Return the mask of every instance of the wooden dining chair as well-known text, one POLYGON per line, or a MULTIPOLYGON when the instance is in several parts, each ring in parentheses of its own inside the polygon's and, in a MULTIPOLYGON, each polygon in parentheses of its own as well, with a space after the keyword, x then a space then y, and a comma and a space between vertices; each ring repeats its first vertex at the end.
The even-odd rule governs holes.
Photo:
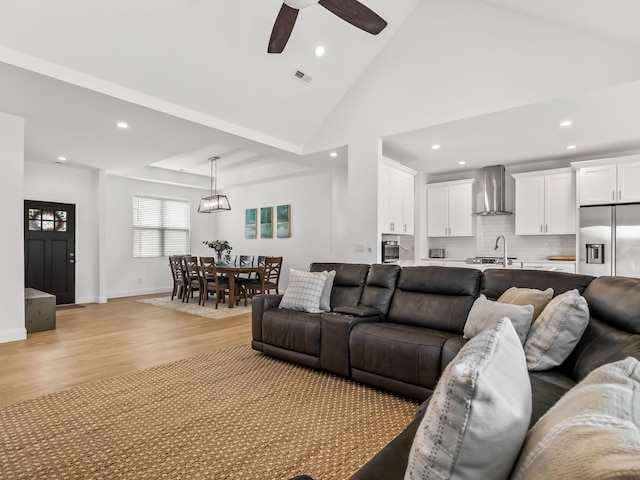
POLYGON ((194 289, 198 291, 201 298, 202 296, 204 285, 197 257, 195 256, 183 256, 183 274, 185 279, 186 291, 181 300, 188 302, 189 298, 193 298, 194 289))
POLYGON ((215 294, 215 307, 217 310, 220 300, 224 303, 226 291, 228 291, 229 285, 229 281, 228 277, 220 275, 217 271, 215 261, 213 257, 201 257, 200 259, 201 273, 204 284, 203 293, 201 296, 200 304, 204 306, 210 292, 211 293, 215 294))
MULTIPOLYGON (((254 255, 240 255, 238 259, 238 267, 252 267, 254 264, 254 255)), ((252 273, 250 272, 248 273, 242 273, 238 274, 237 278, 244 282, 252 278, 252 273)))
POLYGON ((250 292, 251 296, 261 293, 268 293, 274 289, 277 295, 279 292, 279 280, 283 257, 265 257, 263 270, 259 271, 257 278, 247 281, 244 285, 248 292, 250 292))
POLYGON ((169 256, 169 265, 171 269, 172 276, 173 282, 173 287, 171 297, 172 301, 176 295, 178 299, 182 299, 186 288, 185 278, 183 274, 183 270, 182 266, 183 258, 182 256, 169 256))

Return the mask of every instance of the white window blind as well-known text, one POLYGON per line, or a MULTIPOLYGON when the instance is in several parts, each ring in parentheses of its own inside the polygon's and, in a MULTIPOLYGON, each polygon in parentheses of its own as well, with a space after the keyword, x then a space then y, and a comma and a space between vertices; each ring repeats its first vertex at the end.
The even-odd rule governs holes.
POLYGON ((187 255, 190 251, 190 201, 133 195, 133 257, 139 258, 175 255, 187 255))

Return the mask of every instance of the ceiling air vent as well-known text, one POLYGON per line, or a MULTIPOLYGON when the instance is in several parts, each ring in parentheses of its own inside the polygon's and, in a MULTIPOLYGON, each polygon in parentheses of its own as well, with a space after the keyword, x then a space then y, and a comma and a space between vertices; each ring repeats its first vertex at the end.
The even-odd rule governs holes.
POLYGON ((299 70, 297 70, 293 75, 294 79, 295 78, 306 85, 310 84, 311 80, 312 82, 312 77, 299 70))

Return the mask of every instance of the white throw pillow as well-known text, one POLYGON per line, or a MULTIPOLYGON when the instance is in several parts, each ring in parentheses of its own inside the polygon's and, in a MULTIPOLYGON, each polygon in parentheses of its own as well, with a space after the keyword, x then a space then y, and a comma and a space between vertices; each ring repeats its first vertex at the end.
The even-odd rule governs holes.
POLYGON ((528 434, 512 476, 516 480, 593 479, 640 479, 640 362, 631 356, 624 360, 604 365, 591 372, 585 379, 566 393, 535 425, 528 434))
POLYGON ((589 320, 589 312, 586 300, 579 294, 578 289, 565 292, 552 299, 531 327, 524 346, 528 369, 534 371, 547 370, 562 363, 572 352, 587 327, 589 320))
POLYGON ((506 317, 493 326, 471 339, 446 368, 437 384, 422 421, 418 428, 410 451, 405 480, 430 479, 483 479, 500 480, 508 478, 525 438, 530 420, 532 405, 531 388, 522 346, 512 324, 506 317))
POLYGON ((532 305, 521 306, 508 303, 500 303, 493 301, 487 299, 485 295, 481 294, 474 303, 469 313, 464 328, 464 337, 469 339, 474 337, 486 329, 495 325, 501 318, 506 317, 510 319, 515 329, 522 344, 524 344, 528 332, 531 325, 534 308, 532 305))
POLYGON ((327 277, 327 272, 304 272, 293 269, 290 269, 289 283, 278 308, 309 312, 310 313, 322 313, 320 306, 320 298, 324 289, 327 277))

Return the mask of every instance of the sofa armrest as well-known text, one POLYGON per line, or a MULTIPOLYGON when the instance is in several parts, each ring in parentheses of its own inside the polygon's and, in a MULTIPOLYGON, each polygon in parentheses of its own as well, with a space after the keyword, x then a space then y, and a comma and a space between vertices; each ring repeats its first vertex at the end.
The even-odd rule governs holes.
POLYGON ((378 314, 369 316, 355 316, 333 312, 323 314, 321 318, 321 323, 320 364, 321 368, 344 376, 350 377, 349 344, 349 336, 352 329, 355 325, 365 322, 381 322, 381 317, 380 312, 374 309, 378 314))
POLYGON ((252 346, 254 349, 262 351, 262 317, 265 311, 269 309, 278 307, 283 296, 282 294, 260 294, 254 296, 252 300, 252 346))
POLYGON ((453 360, 460 350, 469 340, 460 336, 454 336, 447 339, 443 345, 441 353, 441 366, 440 373, 442 373, 448 364, 453 360))

